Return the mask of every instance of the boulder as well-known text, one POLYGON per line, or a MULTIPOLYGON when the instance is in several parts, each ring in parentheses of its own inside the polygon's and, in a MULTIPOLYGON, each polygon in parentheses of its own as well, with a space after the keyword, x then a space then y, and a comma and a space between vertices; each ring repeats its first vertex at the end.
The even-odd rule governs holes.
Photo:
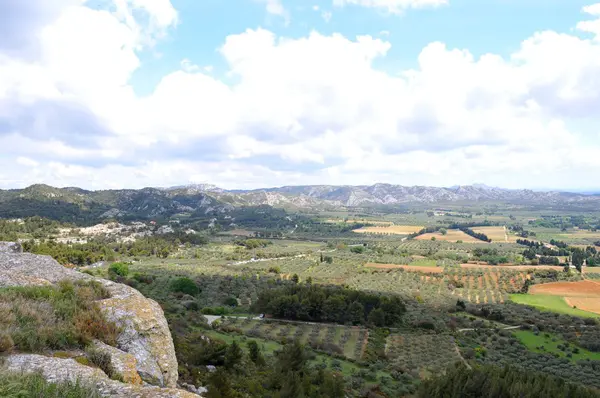
POLYGON ((21 244, 16 242, 0 242, 0 252, 15 253, 22 253, 23 250, 21 244))
POLYGON ((94 341, 92 348, 97 351, 106 354, 110 359, 110 364, 114 373, 112 376, 113 380, 116 377, 127 384, 142 385, 142 380, 137 370, 137 360, 133 355, 120 350, 119 349, 108 345, 100 341, 94 341))
POLYGON ((52 285, 62 280, 95 280, 102 284, 110 293, 110 298, 97 302, 108 321, 112 321, 122 329, 117 339, 118 349, 133 356, 136 361, 136 370, 144 382, 165 387, 175 387, 178 379, 178 369, 173 342, 162 308, 154 301, 145 297, 139 292, 129 286, 98 278, 63 267, 51 257, 26 253, 0 252, 0 286, 52 285))
POLYGON ((134 356, 137 361, 137 370, 142 379, 149 383, 162 386, 172 387, 176 385, 178 377, 178 367, 173 343, 166 319, 161 307, 154 301, 146 298, 136 290, 128 286, 104 280, 100 280, 111 294, 111 298, 106 299, 99 302, 100 308, 106 319, 113 322, 122 329, 117 339, 118 348, 134 356))
POLYGON ((34 354, 19 354, 6 357, 1 371, 19 373, 40 373, 48 382, 79 382, 84 385, 89 385, 94 388, 104 397, 166 398, 197 398, 201 396, 178 388, 165 388, 154 386, 146 386, 127 384, 111 379, 100 369, 81 364, 70 358, 57 358, 34 354))

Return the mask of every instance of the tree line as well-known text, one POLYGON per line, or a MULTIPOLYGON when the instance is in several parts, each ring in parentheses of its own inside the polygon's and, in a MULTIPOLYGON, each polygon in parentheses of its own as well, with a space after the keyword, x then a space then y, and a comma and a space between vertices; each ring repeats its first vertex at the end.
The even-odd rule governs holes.
POLYGON ((541 373, 525 372, 521 369, 516 367, 477 366, 471 370, 462 365, 449 368, 445 374, 431 378, 422 383, 418 392, 418 397, 437 398, 448 398, 477 397, 500 398, 517 397, 521 398, 548 397, 575 398, 585 398, 600 397, 600 393, 596 390, 567 382, 563 379, 541 373))
POLYGON ((402 300, 396 296, 382 296, 355 290, 331 286, 325 286, 306 284, 296 284, 277 288, 264 290, 259 294, 258 299, 252 306, 254 311, 271 315, 277 318, 318 322, 330 322, 344 324, 386 326, 398 325, 406 309, 402 300))

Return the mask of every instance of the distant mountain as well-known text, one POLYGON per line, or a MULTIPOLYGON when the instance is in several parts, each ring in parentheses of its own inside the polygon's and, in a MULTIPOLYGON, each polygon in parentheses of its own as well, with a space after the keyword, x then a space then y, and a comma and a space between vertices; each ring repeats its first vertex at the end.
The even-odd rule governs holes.
POLYGON ((289 186, 250 190, 227 190, 208 184, 201 184, 177 187, 90 191, 75 187, 57 188, 41 184, 33 185, 24 189, 0 190, 0 218, 26 217, 35 215, 64 220, 91 222, 109 218, 129 219, 169 217, 179 213, 201 216, 221 215, 242 207, 255 206, 269 206, 291 210, 304 209, 322 210, 343 207, 358 207, 391 206, 415 203, 427 204, 495 202, 552 207, 560 205, 600 205, 600 196, 553 191, 543 192, 528 190, 509 190, 480 184, 445 188, 421 186, 405 186, 379 183, 367 186, 339 186, 327 185, 289 186))
POLYGON ((516 203, 548 205, 565 203, 599 201, 598 197, 588 195, 562 192, 538 192, 530 190, 511 190, 487 186, 482 184, 445 188, 421 186, 405 186, 380 183, 368 186, 335 186, 327 185, 305 186, 289 186, 259 190, 265 192, 278 193, 290 196, 301 196, 320 200, 332 205, 355 207, 359 206, 382 205, 389 205, 413 203, 475 202, 492 201, 516 203))

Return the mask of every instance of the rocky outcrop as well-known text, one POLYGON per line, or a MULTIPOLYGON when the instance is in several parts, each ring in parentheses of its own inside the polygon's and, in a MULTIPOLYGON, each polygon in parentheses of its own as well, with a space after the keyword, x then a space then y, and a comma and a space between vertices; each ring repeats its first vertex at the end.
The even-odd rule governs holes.
POLYGON ((137 361, 137 370, 141 378, 146 382, 162 386, 172 387, 176 386, 178 375, 174 346, 168 326, 161 307, 154 301, 146 298, 136 290, 125 285, 102 280, 103 284, 111 292, 111 298, 99 302, 101 310, 107 320, 113 322, 122 329, 117 341, 119 349, 132 355, 137 361))
POLYGON ((45 379, 51 382, 64 382, 69 381, 74 382, 78 381, 84 385, 89 385, 93 387, 104 397, 165 398, 198 398, 199 395, 183 390, 171 388, 163 388, 155 386, 144 386, 128 384, 110 379, 106 374, 99 369, 83 365, 70 358, 57 358, 34 354, 18 354, 7 357, 4 363, 4 371, 19 373, 41 373, 45 379))
MULTIPOLYGON (((52 285, 62 280, 95 280, 102 284, 110 293, 110 298, 98 302, 100 308, 105 317, 119 326, 121 331, 117 339, 117 351, 111 350, 111 356, 117 366, 130 367, 135 359, 135 368, 140 378, 148 383, 164 387, 175 387, 178 379, 177 362, 173 343, 166 319, 160 306, 154 301, 145 297, 135 289, 125 285, 98 278, 63 267, 50 257, 24 253, 17 253, 9 251, 0 252, 0 286, 52 285), (132 356, 126 357, 120 353, 132 356)), ((130 373, 129 378, 132 382, 138 379, 130 373)))

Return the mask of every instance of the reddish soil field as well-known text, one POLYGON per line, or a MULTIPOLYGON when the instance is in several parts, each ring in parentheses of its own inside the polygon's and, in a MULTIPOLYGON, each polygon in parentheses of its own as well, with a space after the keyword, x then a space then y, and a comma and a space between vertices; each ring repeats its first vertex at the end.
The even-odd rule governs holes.
POLYGON ((443 267, 436 267, 414 266, 406 265, 390 264, 386 264, 368 263, 364 266, 368 268, 385 269, 404 269, 408 271, 416 271, 426 273, 443 273, 443 267))
POLYGON ((600 299, 592 297, 593 298, 587 297, 564 297, 566 303, 571 306, 575 306, 578 309, 595 313, 600 314, 600 299))
POLYGON ((531 286, 529 290, 529 294, 543 294, 573 297, 587 297, 600 298, 600 282, 585 280, 586 281, 572 282, 557 282, 531 286))
POLYGON ((467 264, 461 264, 461 268, 489 268, 507 270, 521 271, 525 271, 531 269, 553 269, 559 271, 563 271, 564 268, 560 266, 538 265, 539 266, 527 265, 522 265, 518 266, 514 265, 489 265, 467 264))

